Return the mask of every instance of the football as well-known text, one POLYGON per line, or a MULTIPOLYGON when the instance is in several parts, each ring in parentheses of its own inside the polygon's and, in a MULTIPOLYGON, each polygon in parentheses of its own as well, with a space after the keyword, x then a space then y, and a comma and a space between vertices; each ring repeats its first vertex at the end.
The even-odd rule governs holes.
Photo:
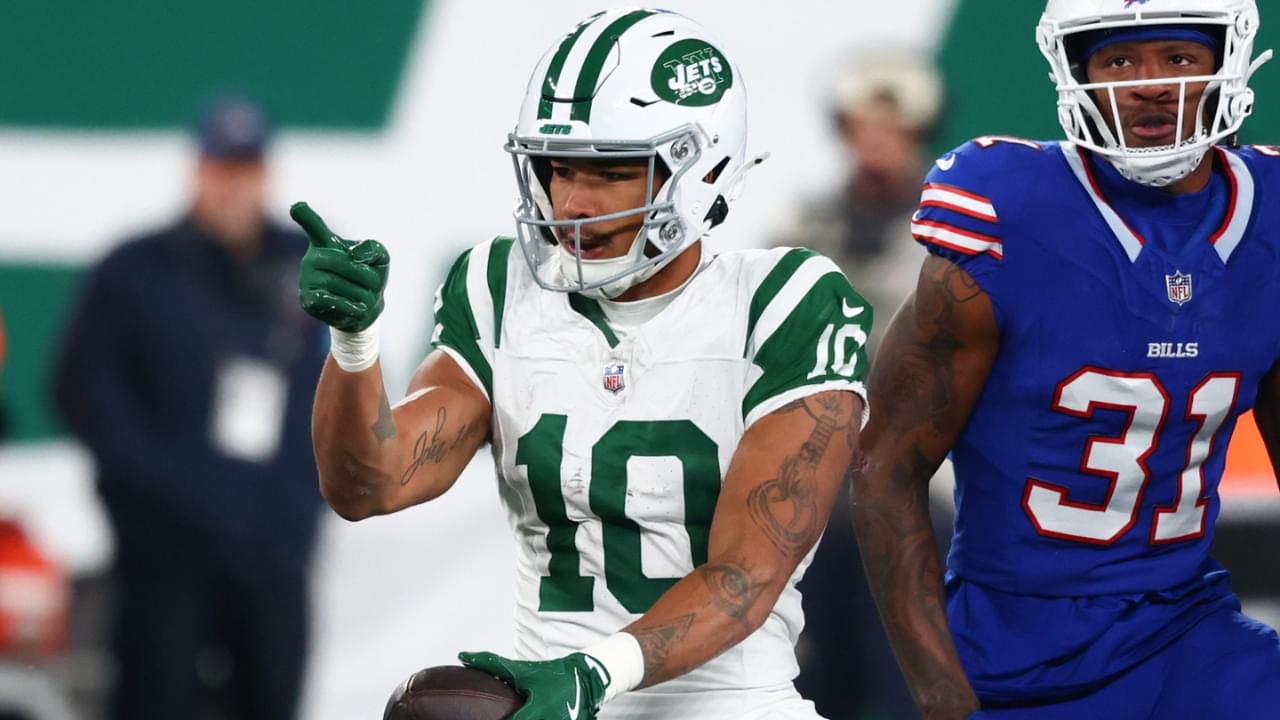
POLYGON ((408 678, 393 692, 387 704, 383 720, 503 720, 518 710, 523 703, 523 698, 511 687, 497 678, 478 670, 459 666, 438 666, 419 671, 408 678))

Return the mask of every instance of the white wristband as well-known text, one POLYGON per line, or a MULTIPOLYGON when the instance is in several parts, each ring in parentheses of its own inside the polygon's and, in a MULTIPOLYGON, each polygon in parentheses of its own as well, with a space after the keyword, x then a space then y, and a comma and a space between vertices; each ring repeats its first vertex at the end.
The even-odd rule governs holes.
POLYGON ((330 353, 338 364, 344 371, 354 373, 368 369, 377 361, 379 353, 379 345, 378 326, 380 319, 376 319, 368 328, 355 332, 346 332, 330 327, 331 339, 330 353))
POLYGON ((618 695, 631 690, 638 686, 643 679, 645 668, 643 652, 635 636, 625 632, 619 632, 580 651, 595 661, 603 668, 606 682, 605 693, 602 704, 606 703, 618 695))

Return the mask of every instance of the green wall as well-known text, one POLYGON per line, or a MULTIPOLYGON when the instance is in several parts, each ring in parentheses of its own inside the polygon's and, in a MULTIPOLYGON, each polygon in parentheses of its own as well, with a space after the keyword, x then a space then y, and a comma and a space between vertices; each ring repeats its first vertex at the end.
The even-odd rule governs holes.
MULTIPOLYGON (((1035 30, 1045 3, 1031 0, 1000 2, 991 0, 960 0, 940 47, 938 62, 948 91, 945 116, 935 137, 934 154, 940 154, 972 138, 983 135, 1002 134, 1034 139, 1056 139, 1064 136, 1056 118, 1056 92, 1048 77, 1049 67, 1036 46, 1035 30)), ((1280 133, 1275 132, 1280 121, 1280 59, 1263 67, 1250 83, 1259 96, 1255 113, 1246 123, 1240 139, 1245 143, 1280 144, 1280 133)), ((1268 17, 1264 7, 1262 28, 1256 49, 1280 47, 1280 13, 1268 17)))
POLYGON ((386 123, 425 0, 378 0, 372 3, 337 0, 129 0, 120 2, 5 0, 0 3, 0 125, 114 130, 185 126, 212 92, 240 91, 257 96, 282 125, 361 130, 376 130, 386 123))
POLYGON ((7 421, 8 440, 31 440, 51 436, 61 431, 50 403, 50 381, 63 324, 70 305, 74 300, 82 275, 81 268, 62 265, 0 264, 0 312, 3 316, 7 343, 7 358, 0 379, 0 404, 7 421))

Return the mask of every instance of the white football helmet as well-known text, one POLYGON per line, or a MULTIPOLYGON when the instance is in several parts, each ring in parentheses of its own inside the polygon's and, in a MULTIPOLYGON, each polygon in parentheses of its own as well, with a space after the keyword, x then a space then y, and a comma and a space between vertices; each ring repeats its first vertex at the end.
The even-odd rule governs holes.
POLYGON ((1122 175, 1136 182, 1161 188, 1192 174, 1212 146, 1235 134, 1253 110, 1254 93, 1247 85, 1254 72, 1272 56, 1270 49, 1252 60, 1253 46, 1260 20, 1255 0, 1049 0, 1037 30, 1038 45, 1052 68, 1051 76, 1058 88, 1058 119, 1071 142, 1108 158, 1122 175), (1087 32, 1173 25, 1193 27, 1219 40, 1218 53, 1221 63, 1214 75, 1099 83, 1087 83, 1081 40, 1087 32), (1179 87, 1178 135, 1172 145, 1148 148, 1129 148, 1122 133, 1112 130, 1121 126, 1116 107, 1116 89, 1145 85, 1175 85, 1179 87), (1197 108, 1186 108, 1187 86, 1196 83, 1208 83, 1197 108), (1105 118, 1090 92, 1095 91, 1110 93, 1113 118, 1105 118), (1197 112, 1196 131, 1182 138, 1183 120, 1187 112, 1197 112), (1212 111, 1212 119, 1206 117, 1206 110, 1212 111))
POLYGON ((549 289, 612 299, 650 276, 722 221, 743 177, 746 130, 746 96, 740 71, 699 24, 681 15, 663 10, 632 8, 602 12, 585 19, 546 52, 533 71, 516 126, 505 148, 512 155, 521 199, 515 211, 518 241, 540 285, 549 289), (549 197, 549 158, 559 158, 639 158, 648 160, 648 205, 593 218, 556 220, 549 197), (556 232, 580 235, 585 224, 643 215, 643 224, 626 255, 615 259, 585 260, 558 242, 556 232), (669 175, 663 184, 656 172, 662 166, 669 175))

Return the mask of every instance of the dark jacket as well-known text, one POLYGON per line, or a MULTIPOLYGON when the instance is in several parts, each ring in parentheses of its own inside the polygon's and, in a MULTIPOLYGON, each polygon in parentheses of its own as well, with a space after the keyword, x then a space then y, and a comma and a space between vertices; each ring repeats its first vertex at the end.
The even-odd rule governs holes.
POLYGON ((123 243, 91 271, 67 329, 56 381, 56 402, 68 424, 92 452, 98 467, 98 486, 115 528, 121 564, 172 562, 176 553, 187 553, 193 562, 248 562, 268 571, 305 566, 315 536, 320 499, 309 431, 311 402, 327 349, 327 332, 298 308, 297 264, 308 243, 304 235, 269 223, 259 257, 242 267, 187 217, 168 229, 123 243), (285 419, 278 453, 270 460, 255 463, 226 456, 210 439, 219 366, 237 356, 271 363, 288 377, 285 419))

